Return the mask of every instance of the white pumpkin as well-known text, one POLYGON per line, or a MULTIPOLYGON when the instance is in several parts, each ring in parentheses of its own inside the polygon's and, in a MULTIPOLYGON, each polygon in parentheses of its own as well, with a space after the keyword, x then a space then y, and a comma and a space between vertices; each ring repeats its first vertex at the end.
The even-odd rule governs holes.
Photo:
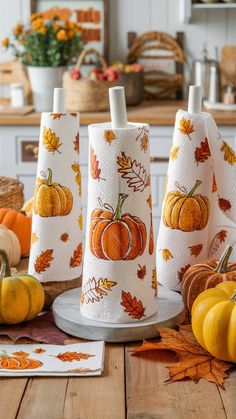
POLYGON ((10 266, 15 266, 19 263, 21 256, 21 249, 19 240, 13 231, 10 230, 4 226, 5 225, 0 224, 0 249, 4 249, 8 255, 10 266))

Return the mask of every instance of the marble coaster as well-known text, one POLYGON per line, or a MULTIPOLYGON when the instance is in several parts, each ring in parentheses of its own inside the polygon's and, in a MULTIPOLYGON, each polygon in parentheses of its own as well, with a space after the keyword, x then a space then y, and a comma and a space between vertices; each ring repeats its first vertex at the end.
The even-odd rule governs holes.
POLYGON ((126 342, 153 338, 158 336, 157 326, 168 327, 174 327, 183 322, 185 317, 185 311, 181 295, 162 286, 158 286, 158 309, 157 314, 149 318, 138 323, 118 324, 99 322, 88 319, 80 314, 80 300, 81 288, 70 290, 61 295, 56 298, 53 304, 53 313, 55 324, 63 331, 71 335, 85 339, 96 340, 103 340, 107 342, 126 342))

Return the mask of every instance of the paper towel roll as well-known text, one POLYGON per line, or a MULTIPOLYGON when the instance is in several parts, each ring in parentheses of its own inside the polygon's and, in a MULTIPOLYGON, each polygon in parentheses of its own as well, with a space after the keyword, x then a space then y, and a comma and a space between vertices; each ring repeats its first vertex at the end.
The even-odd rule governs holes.
POLYGON ((86 244, 83 271, 83 280, 81 302, 81 313, 90 319, 115 323, 126 323, 138 321, 153 315, 157 310, 157 285, 155 263, 150 182, 149 126, 144 124, 129 124, 127 128, 111 129, 110 123, 89 125, 90 162, 89 169, 86 244))
POLYGON ((157 242, 157 268, 159 281, 165 286, 178 291, 184 274, 191 265, 210 258, 219 258, 226 244, 233 245, 236 241, 236 204, 235 200, 236 190, 236 153, 219 132, 214 120, 209 113, 191 114, 184 111, 177 111, 173 142, 170 154, 170 159, 168 171, 166 193, 163 204, 161 222, 157 242))
POLYGON ((79 114, 75 113, 62 114, 54 113, 43 113, 41 119, 37 178, 35 190, 32 230, 32 240, 29 264, 29 273, 35 276, 40 282, 65 281, 79 277, 82 272, 82 213, 81 190, 81 177, 79 161, 79 114))

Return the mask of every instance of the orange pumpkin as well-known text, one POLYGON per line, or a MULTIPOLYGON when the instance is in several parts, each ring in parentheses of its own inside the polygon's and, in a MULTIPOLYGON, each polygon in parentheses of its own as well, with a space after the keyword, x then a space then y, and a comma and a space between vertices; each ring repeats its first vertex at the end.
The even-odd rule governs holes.
POLYGON ((0 224, 2 224, 10 230, 14 232, 18 238, 20 243, 21 249, 21 256, 28 256, 30 251, 31 237, 32 218, 27 216, 22 212, 18 212, 12 209, 8 208, 0 208, 0 224))
POLYGON ((172 191, 168 193, 166 199, 163 212, 163 221, 166 226, 175 229, 181 230, 186 232, 190 232, 196 230, 200 230, 204 229, 207 224, 209 216, 209 201, 207 196, 203 196, 200 194, 194 194, 195 190, 203 183, 199 180, 197 180, 194 186, 189 193, 182 193, 178 191, 172 191))
POLYGON ((236 262, 228 262, 232 250, 232 246, 227 246, 219 261, 212 259, 207 260, 201 263, 193 265, 187 270, 183 277, 181 285, 181 291, 185 306, 190 310, 191 310, 193 303, 199 294, 206 289, 213 288, 218 284, 225 281, 236 281, 236 262))
POLYGON ((146 244, 147 239, 146 226, 140 218, 126 213, 122 214, 121 212, 123 204, 128 195, 120 193, 116 210, 115 212, 108 211, 100 209, 96 209, 91 213, 90 236, 90 249, 93 255, 100 259, 117 260, 131 260, 143 254, 146 244))
POLYGON ((40 360, 31 359, 26 356, 9 356, 5 351, 1 351, 0 356, 0 369, 15 370, 35 369, 41 367, 43 364, 40 360))

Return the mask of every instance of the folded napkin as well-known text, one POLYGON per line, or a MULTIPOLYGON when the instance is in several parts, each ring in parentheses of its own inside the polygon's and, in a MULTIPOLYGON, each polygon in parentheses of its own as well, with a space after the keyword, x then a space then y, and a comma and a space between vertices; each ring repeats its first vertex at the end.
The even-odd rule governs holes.
POLYGON ((103 370, 105 345, 102 340, 97 342, 86 342, 67 345, 37 345, 33 344, 17 345, 0 345, 0 377, 7 376, 13 377, 26 376, 88 376, 101 375, 103 370))
POLYGON ((149 126, 144 124, 129 124, 127 128, 111 130, 111 124, 95 124, 89 126, 90 161, 89 168, 86 245, 83 272, 83 281, 81 299, 81 314, 91 319, 114 323, 123 323, 136 322, 153 315, 157 310, 157 288, 152 220, 152 214, 150 182, 149 126))
POLYGON ((50 113, 42 113, 41 123, 37 175, 35 191, 32 231, 32 241, 29 264, 29 273, 37 277, 39 281, 44 282, 69 280, 79 277, 82 272, 82 213, 81 190, 81 175, 79 161, 79 115, 75 113, 62 114, 50 113))
MULTIPOLYGON (((179 290, 183 275, 190 265, 211 257, 218 258, 222 252, 226 243, 233 245, 236 239, 236 154, 232 146, 222 137, 212 117, 209 113, 190 114, 181 110, 177 112, 174 132, 173 143, 170 154, 166 191, 163 204, 161 222, 157 242, 157 262, 158 280, 165 286, 174 290, 179 290)), ((236 257, 236 251, 232 256, 236 257)))

